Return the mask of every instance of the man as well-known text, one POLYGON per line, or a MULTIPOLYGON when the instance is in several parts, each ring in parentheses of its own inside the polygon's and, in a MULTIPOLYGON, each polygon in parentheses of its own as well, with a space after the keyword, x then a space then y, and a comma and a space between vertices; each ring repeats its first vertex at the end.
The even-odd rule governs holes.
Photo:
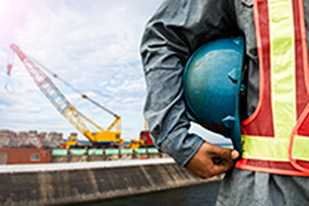
MULTIPOLYGON (((188 113, 183 97, 182 78, 184 66, 189 58, 195 50, 205 43, 220 38, 243 35, 246 42, 246 54, 247 70, 245 76, 247 83, 247 92, 246 97, 242 102, 245 107, 246 116, 242 117, 243 119, 255 112, 259 101, 259 61, 257 51, 256 27, 254 23, 253 0, 166 0, 157 11, 148 23, 142 41, 141 52, 148 92, 145 107, 145 116, 150 126, 151 133, 160 149, 173 157, 177 163, 185 167, 198 176, 205 178, 224 173, 230 171, 239 155, 237 151, 217 147, 208 143, 202 138, 195 134, 188 133, 191 117, 188 113), (214 154, 224 159, 224 164, 218 164, 211 158, 214 154)), ((309 178, 297 175, 285 176, 268 172, 264 173, 251 170, 234 169, 225 176, 218 196, 217 205, 305 205, 309 203, 309 178)), ((304 0, 304 20, 306 24, 307 44, 309 41, 309 0, 304 0)), ((267 14, 260 13, 260 17, 264 15, 266 20, 267 14)))

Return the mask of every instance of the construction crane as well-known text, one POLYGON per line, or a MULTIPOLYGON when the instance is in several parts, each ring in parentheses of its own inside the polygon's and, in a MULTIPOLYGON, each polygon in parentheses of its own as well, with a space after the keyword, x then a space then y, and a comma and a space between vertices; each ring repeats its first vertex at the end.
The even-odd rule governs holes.
MULTIPOLYGON (((121 129, 120 127, 121 121, 121 117, 105 107, 100 104, 88 96, 84 94, 80 93, 81 97, 87 100, 96 106, 113 116, 115 118, 112 122, 107 128, 103 128, 85 115, 79 111, 72 105, 55 85, 47 75, 43 71, 43 69, 51 74, 51 71, 47 70, 44 66, 33 60, 29 57, 16 45, 12 44, 10 47, 13 51, 19 58, 34 81, 41 91, 48 99, 57 110, 61 114, 79 131, 95 146, 104 145, 112 146, 116 146, 122 144, 124 140, 120 137, 121 133, 121 129), (89 127, 94 128, 95 131, 90 130, 89 127)), ((68 148, 76 145, 76 136, 73 135, 71 139, 69 139, 64 147, 68 148)), ((52 76, 61 80, 64 81, 54 73, 52 73, 52 76)), ((8 68, 12 69, 12 65, 9 64, 8 68)), ((65 82, 67 85, 69 84, 65 82)))

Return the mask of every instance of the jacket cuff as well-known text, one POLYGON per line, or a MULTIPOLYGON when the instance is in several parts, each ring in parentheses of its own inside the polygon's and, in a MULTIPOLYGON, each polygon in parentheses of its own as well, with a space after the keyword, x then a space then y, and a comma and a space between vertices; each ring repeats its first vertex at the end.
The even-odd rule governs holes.
POLYGON ((176 162, 178 164, 183 167, 187 166, 186 165, 197 152, 204 142, 204 140, 199 136, 195 134, 191 134, 186 132, 180 131, 176 132, 178 133, 172 134, 160 145, 160 149, 164 152, 171 156, 176 162))

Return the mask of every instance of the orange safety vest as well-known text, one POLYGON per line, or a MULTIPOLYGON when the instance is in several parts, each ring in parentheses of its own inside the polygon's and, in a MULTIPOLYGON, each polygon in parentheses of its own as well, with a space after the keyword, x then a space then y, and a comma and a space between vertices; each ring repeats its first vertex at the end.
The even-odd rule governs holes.
POLYGON ((259 102, 256 111, 247 119, 242 122, 242 136, 243 150, 242 159, 237 162, 236 167, 242 169, 265 172, 284 175, 303 176, 309 176, 309 93, 308 52, 304 13, 304 4, 303 0, 255 0, 254 7, 254 15, 256 30, 259 60, 260 84, 259 102))

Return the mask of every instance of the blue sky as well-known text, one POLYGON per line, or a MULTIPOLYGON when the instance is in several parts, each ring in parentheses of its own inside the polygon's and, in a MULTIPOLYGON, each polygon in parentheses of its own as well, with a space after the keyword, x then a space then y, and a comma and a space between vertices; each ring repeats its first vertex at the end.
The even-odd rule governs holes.
MULTIPOLYGON (((60 131, 66 133, 75 130, 53 107, 38 89, 19 60, 15 57, 12 77, 6 77, 5 69, 10 53, 9 44, 14 42, 18 45, 28 54, 36 59, 80 90, 122 116, 123 137, 128 138, 137 137, 144 124, 142 113, 145 94, 145 86, 139 54, 139 44, 144 27, 147 20, 163 0, 117 0, 113 1, 101 0, 88 1, 84 0, 43 1, 39 0, 20 1, 16 0, 0 0, 0 23, 1 27, 0 38, 0 120, 1 128, 20 130, 26 130, 35 129, 45 131, 60 131)), ((83 101, 73 92, 56 81, 55 82, 73 104, 84 113, 88 115, 104 126, 113 120, 109 115, 83 101)), ((203 133, 201 129, 194 130, 203 133)))

